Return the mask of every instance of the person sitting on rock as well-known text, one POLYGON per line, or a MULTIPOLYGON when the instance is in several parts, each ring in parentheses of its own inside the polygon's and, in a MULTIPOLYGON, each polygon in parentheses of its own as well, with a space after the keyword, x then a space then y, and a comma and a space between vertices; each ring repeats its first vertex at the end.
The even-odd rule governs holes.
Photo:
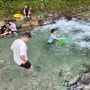
POLYGON ((6 26, 7 25, 2 25, 4 26, 0 26, 1 35, 2 36, 0 37, 5 36, 12 33, 9 31, 8 30, 6 26))
POLYGON ((9 22, 9 29, 11 30, 11 34, 17 35, 17 31, 16 24, 14 22, 10 21, 9 22))
POLYGON ((25 17, 30 17, 31 12, 29 11, 33 8, 29 8, 29 7, 26 3, 24 7, 23 13, 25 17))

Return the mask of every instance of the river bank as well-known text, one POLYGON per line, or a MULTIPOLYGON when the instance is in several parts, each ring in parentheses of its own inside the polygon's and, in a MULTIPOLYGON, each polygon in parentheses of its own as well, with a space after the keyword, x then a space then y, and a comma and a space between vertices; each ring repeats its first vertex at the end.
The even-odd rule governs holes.
POLYGON ((17 26, 18 30, 18 32, 21 32, 31 30, 35 27, 49 24, 55 23, 55 21, 61 19, 63 17, 64 17, 68 20, 71 20, 72 18, 76 18, 80 20, 83 20, 87 22, 90 21, 90 7, 89 6, 85 8, 74 9, 72 10, 73 9, 70 10, 61 12, 60 10, 60 12, 50 13, 45 13, 33 14, 29 17, 25 18, 15 19, 13 16, 8 18, 3 18, 2 21, 5 21, 6 24, 8 24, 8 21, 11 20, 15 22, 17 26))

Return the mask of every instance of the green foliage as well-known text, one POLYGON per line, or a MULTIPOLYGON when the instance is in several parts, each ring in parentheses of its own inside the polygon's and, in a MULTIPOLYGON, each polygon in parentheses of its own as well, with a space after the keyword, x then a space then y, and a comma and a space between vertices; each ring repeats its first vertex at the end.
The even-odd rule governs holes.
POLYGON ((32 11, 32 13, 36 13, 36 14, 40 12, 43 12, 41 13, 45 12, 52 13, 56 11, 62 11, 76 8, 85 7, 86 7, 90 5, 90 0, 0 0, 0 8, 1 6, 0 13, 1 11, 0 16, 1 17, 6 16, 4 17, 9 16, 10 16, 16 13, 21 13, 22 15, 23 12, 24 4, 27 4, 33 8, 32 11))

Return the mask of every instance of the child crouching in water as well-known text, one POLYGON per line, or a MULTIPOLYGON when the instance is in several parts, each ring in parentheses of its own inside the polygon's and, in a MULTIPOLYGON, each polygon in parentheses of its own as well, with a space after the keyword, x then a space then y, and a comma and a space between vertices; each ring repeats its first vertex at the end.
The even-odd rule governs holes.
POLYGON ((56 37, 58 36, 57 33, 56 29, 51 29, 51 34, 49 40, 48 39, 48 44, 50 44, 54 43, 54 40, 61 40, 61 39, 56 37))

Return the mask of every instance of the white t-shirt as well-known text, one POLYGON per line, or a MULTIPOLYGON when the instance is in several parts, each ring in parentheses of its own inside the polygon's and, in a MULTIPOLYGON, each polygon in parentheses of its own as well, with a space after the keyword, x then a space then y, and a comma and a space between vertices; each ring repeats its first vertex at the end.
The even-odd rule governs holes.
POLYGON ((14 61, 19 65, 21 65, 23 62, 20 57, 21 55, 25 55, 26 60, 28 60, 27 53, 27 47, 25 42, 20 39, 15 40, 12 44, 11 47, 12 51, 13 49, 13 53, 14 61))
POLYGON ((53 43, 54 39, 56 39, 56 35, 55 34, 51 34, 49 39, 48 42, 49 43, 53 43))
POLYGON ((13 22, 10 26, 11 31, 17 31, 16 24, 14 23, 13 22))

